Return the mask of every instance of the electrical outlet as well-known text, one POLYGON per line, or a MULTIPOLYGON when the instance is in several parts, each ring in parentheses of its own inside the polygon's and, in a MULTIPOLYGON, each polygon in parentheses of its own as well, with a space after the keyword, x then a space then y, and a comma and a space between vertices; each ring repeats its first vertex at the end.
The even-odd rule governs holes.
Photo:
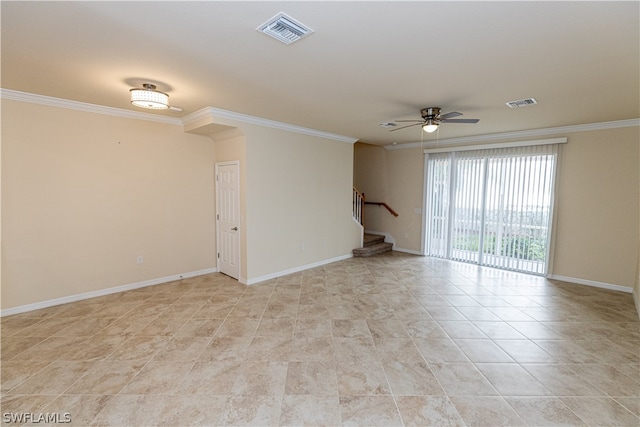
POLYGON ((139 265, 144 263, 144 259, 143 256, 138 256, 137 259, 137 264, 139 265))

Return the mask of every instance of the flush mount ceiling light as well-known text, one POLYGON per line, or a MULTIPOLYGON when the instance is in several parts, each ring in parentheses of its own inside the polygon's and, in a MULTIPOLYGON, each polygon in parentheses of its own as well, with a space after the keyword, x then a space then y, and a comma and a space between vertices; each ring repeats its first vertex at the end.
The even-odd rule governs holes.
POLYGON ((156 85, 149 83, 144 83, 142 88, 138 88, 130 89, 130 98, 133 105, 138 107, 150 109, 169 109, 169 96, 162 92, 156 90, 156 85))

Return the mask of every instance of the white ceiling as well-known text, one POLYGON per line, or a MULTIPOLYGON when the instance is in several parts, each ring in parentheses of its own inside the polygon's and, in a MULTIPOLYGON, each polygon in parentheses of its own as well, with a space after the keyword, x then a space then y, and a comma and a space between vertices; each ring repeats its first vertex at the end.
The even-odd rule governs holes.
POLYGON ((171 117, 182 117, 208 106, 356 138, 366 143, 384 144, 420 141, 420 127, 390 132, 377 124, 400 119, 420 119, 419 110, 424 107, 442 107, 443 112, 460 111, 467 118, 480 118, 479 124, 442 124, 439 139, 640 118, 640 2, 403 2, 399 1, 353 2, 344 1, 320 2, 5 2, 1 2, 2 88, 139 111, 128 103, 128 90, 150 81, 170 95, 172 104, 184 108, 184 112, 151 112, 171 117), (315 33, 289 46, 256 31, 257 27, 281 11, 311 27, 315 33), (539 105, 510 110, 504 102, 535 96, 539 105))

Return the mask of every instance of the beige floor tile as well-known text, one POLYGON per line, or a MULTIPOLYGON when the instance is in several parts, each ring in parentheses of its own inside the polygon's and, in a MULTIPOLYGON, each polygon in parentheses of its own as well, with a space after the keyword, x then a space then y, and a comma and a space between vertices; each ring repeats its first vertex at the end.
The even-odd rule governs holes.
POLYGON ((169 394, 173 394, 182 380, 192 367, 193 363, 171 362, 162 362, 150 361, 144 367, 120 392, 120 394, 144 394, 148 395, 169 394))
POLYGON ((294 333, 296 337, 307 338, 327 338, 332 336, 332 327, 330 319, 297 319, 295 325, 295 331, 294 333))
POLYGON ((282 396, 252 395, 234 395, 229 397, 227 404, 220 418, 220 424, 230 426, 273 426, 278 425, 280 417, 280 413, 282 402, 282 396))
POLYGON ((61 394, 71 386, 90 370, 94 366, 95 362, 84 362, 54 361, 30 377, 25 381, 11 390, 10 394, 61 394))
POLYGON ((332 320, 332 336, 335 338, 345 338, 368 337, 372 336, 366 320, 362 319, 352 320, 344 320, 340 319, 338 320, 332 320))
POLYGON ((636 416, 640 418, 640 397, 616 397, 615 400, 636 416))
POLYGON ((64 425, 81 427, 93 425, 92 421, 106 406, 113 396, 109 395, 92 394, 82 395, 73 395, 65 394, 56 398, 51 404, 46 407, 45 411, 49 413, 55 413, 63 416, 67 413, 71 421, 68 423, 64 423, 64 425))
POLYGON ((547 389, 554 395, 559 396, 597 396, 603 393, 582 377, 575 372, 571 365, 559 364, 523 364, 522 366, 533 376, 547 389))
POLYGON ((211 395, 226 395, 231 393, 234 383, 238 376, 242 366, 241 362, 229 359, 229 360, 209 362, 196 362, 188 373, 183 378, 181 382, 176 389, 176 394, 181 395, 200 395, 204 394, 211 395))
POLYGON ((372 362, 367 364, 356 366, 349 366, 345 368, 337 367, 337 373, 338 391, 341 396, 362 396, 391 395, 391 391, 383 366, 378 362, 372 362))
MULTIPOLYGON (((47 337, 12 336, 2 336, 1 341, 0 357, 3 362, 10 360, 16 356, 21 354, 20 359, 24 359, 22 353, 39 343, 47 339, 47 337)), ((41 352, 29 353, 38 357, 41 352)))
POLYGON ((546 389, 528 372, 518 364, 514 363, 495 363, 489 364, 479 362, 476 366, 502 396, 544 396, 552 394, 546 389))
POLYGON ((396 403, 402 419, 405 426, 414 426, 418 427, 431 426, 438 426, 461 427, 465 425, 462 419, 448 397, 442 396, 397 396, 396 403))
POLYGON ((472 362, 477 363, 508 363, 515 361, 497 345, 492 340, 486 339, 454 339, 455 344, 459 347, 472 362))
POLYGON ((341 425, 339 401, 337 396, 294 395, 285 395, 283 398, 280 417, 280 426, 286 427, 303 426, 334 426, 341 425))
MULTIPOLYGON (((57 394, 45 394, 41 395, 35 394, 28 394, 24 395, 20 394, 5 394, 0 399, 0 403, 2 408, 3 418, 5 414, 15 414, 19 416, 26 413, 40 413, 57 398, 57 394)), ((3 420, 3 424, 8 425, 20 425, 20 422, 16 420, 15 422, 5 423, 3 420)), ((22 421, 23 424, 26 421, 22 421)))
POLYGON ((72 413, 72 425, 412 425, 582 425, 640 425, 640 323, 632 296, 625 293, 580 286, 476 266, 392 252, 378 257, 350 259, 246 287, 222 274, 210 274, 1 318, 2 411, 72 413))
POLYGON ((317 361, 334 363, 334 349, 333 340, 330 338, 310 338, 294 337, 291 346, 291 353, 288 360, 295 361, 317 361))
POLYGON ((175 335, 177 336, 200 337, 213 337, 225 319, 207 318, 190 318, 175 335))
POLYGON ((202 337, 189 337, 175 336, 170 340, 156 353, 153 359, 155 361, 193 362, 199 359, 204 350, 210 342, 212 338, 202 337))
POLYGON ((422 361, 411 361, 387 360, 382 362, 383 368, 385 373, 393 395, 398 396, 440 395, 445 394, 443 389, 426 362, 422 361))
POLYGON ((337 396, 338 392, 337 377, 336 369, 334 364, 330 363, 315 361, 307 361, 303 362, 289 362, 286 377, 285 394, 290 395, 337 396))
POLYGON ((103 407, 95 416, 90 425, 101 426, 119 427, 124 426, 147 426, 158 425, 160 420, 159 416, 165 404, 164 396, 142 395, 131 394, 127 395, 116 395, 107 400, 103 407))
POLYGON ((499 394, 495 389, 472 363, 433 363, 429 366, 448 396, 491 396, 499 394))
POLYGON ((610 426, 635 426, 640 425, 640 420, 638 417, 614 400, 607 397, 562 397, 561 400, 577 415, 586 423, 591 425, 610 426))
POLYGON ((472 397, 456 396, 452 396, 451 400, 463 419, 467 426, 474 426, 483 427, 490 426, 494 427, 501 426, 509 427, 522 426, 526 425, 522 419, 507 403, 502 397, 480 396, 472 397))
POLYGON ((470 362, 469 358, 464 353, 451 339, 433 339, 415 338, 414 341, 417 347, 427 362, 432 363, 470 362))
POLYGON ((411 337, 415 338, 438 339, 447 339, 448 336, 435 320, 405 320, 403 323, 406 330, 411 337))
POLYGON ((567 407, 559 398, 553 397, 504 397, 509 404, 529 426, 586 426, 586 424, 567 407))
POLYGON ((263 317, 255 334, 256 337, 281 337, 290 338, 293 336, 295 324, 295 319, 287 318, 277 318, 263 317))
POLYGON ((292 349, 292 342, 293 340, 291 336, 276 336, 274 337, 255 337, 248 348, 245 356, 247 360, 262 361, 276 361, 285 362, 290 361, 292 349))
POLYGON ((438 322, 440 326, 447 334, 450 338, 455 339, 476 339, 487 338, 471 321, 451 321, 447 320, 445 321, 439 320, 438 322))
POLYGON ((181 426, 211 426, 220 425, 220 420, 227 404, 228 396, 210 395, 177 395, 164 397, 164 404, 158 416, 158 425, 170 427, 181 426))
POLYGON ((52 362, 46 361, 34 361, 12 360, 10 361, 3 361, 0 366, 1 372, 1 392, 5 393, 17 386, 49 365, 52 362))
POLYGON ((245 362, 241 366, 237 373, 231 392, 236 395, 267 396, 281 396, 284 394, 287 372, 287 362, 245 362))
POLYGON ((503 339, 507 340, 522 339, 528 339, 524 335, 519 332, 507 323, 499 321, 477 321, 473 324, 484 333, 488 337, 492 339, 503 339))
POLYGON ((534 342, 529 340, 496 340, 493 341, 506 352, 511 357, 517 362, 522 363, 546 363, 557 362, 556 358, 543 349, 534 342))
POLYGON ((91 369, 71 387, 66 390, 66 394, 91 394, 95 395, 102 394, 116 394, 134 378, 140 371, 145 366, 145 362, 135 361, 100 361, 95 363, 91 369))
POLYGON ((594 364, 580 364, 572 366, 573 371, 580 377, 585 379, 604 393, 609 396, 617 396, 640 397, 640 383, 623 373, 615 367, 610 365, 594 364))
POLYGON ((134 336, 128 338, 107 357, 108 360, 120 360, 125 361, 129 360, 134 361, 150 361, 158 351, 166 346, 168 342, 166 338, 158 336, 134 336))
POLYGON ((390 396, 340 396, 340 408, 342 423, 343 426, 402 426, 402 421, 396 407, 394 399, 390 396))

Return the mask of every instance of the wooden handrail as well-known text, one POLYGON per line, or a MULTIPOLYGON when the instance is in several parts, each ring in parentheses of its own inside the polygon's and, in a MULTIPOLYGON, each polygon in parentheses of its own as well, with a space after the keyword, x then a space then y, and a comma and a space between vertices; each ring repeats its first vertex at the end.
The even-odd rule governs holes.
POLYGON ((398 213, 393 210, 390 206, 383 202, 375 202, 365 201, 365 204, 371 204, 385 207, 390 213, 396 217, 400 216, 399 215, 398 213))

